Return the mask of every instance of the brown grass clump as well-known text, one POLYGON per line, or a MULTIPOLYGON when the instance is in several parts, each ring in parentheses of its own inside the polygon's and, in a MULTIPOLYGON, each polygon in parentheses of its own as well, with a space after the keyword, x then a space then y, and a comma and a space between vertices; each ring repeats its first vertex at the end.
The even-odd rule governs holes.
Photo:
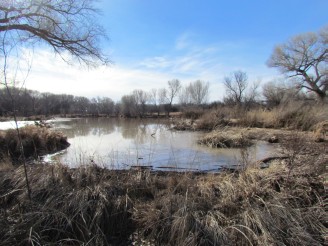
POLYGON ((131 203, 127 196, 126 187, 119 181, 114 186, 115 178, 111 178, 112 174, 96 167, 82 167, 73 171, 61 165, 53 166, 39 165, 37 166, 29 167, 28 174, 30 180, 32 201, 27 201, 24 186, 24 179, 23 168, 19 167, 15 171, 1 175, 0 205, 1 209, 0 230, 1 245, 43 245, 47 244, 64 245, 80 245, 84 244, 95 245, 111 245, 114 241, 121 240, 131 233, 130 229, 133 225, 130 216, 131 203))
POLYGON ((221 130, 217 130, 210 133, 209 133, 199 140, 198 141, 199 144, 208 146, 214 148, 238 148, 247 147, 252 145, 252 141, 248 138, 246 134, 244 134, 241 132, 236 132, 234 133, 230 131, 221 130))
MULTIPOLYGON (((53 153, 64 149, 68 147, 67 137, 60 132, 56 132, 46 128, 31 125, 20 128, 20 132, 23 144, 25 157, 37 157, 44 154, 53 153)), ((21 152, 17 133, 15 129, 11 129, 6 131, 0 131, 0 160, 9 157, 15 162, 19 160, 21 152)))

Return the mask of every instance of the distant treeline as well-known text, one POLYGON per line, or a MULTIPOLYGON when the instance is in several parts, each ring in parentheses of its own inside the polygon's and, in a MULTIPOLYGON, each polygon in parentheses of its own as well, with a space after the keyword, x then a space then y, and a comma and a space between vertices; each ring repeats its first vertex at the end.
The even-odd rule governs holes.
POLYGON ((41 93, 35 90, 19 89, 15 87, 10 88, 11 94, 7 93, 6 89, 0 89, 0 116, 11 116, 15 109, 16 115, 21 116, 43 115, 74 114, 106 114, 110 115, 115 113, 115 104, 112 99, 106 97, 89 99, 85 97, 76 96, 64 94, 41 93))
POLYGON ((208 103, 209 91, 209 83, 199 80, 184 86, 182 86, 179 80, 169 80, 167 88, 155 89, 148 91, 138 89, 134 90, 129 94, 122 96, 120 101, 114 102, 110 97, 97 97, 90 99, 86 97, 63 94, 42 93, 34 90, 20 89, 17 87, 0 88, 0 117, 5 117, 12 116, 15 112, 17 116, 21 116, 25 117, 42 115, 46 116, 57 115, 67 115, 96 116, 102 115, 113 116, 136 117, 142 117, 150 115, 168 115, 172 112, 179 111, 186 111, 196 108, 210 108, 219 106, 237 107, 246 110, 256 107, 260 107, 273 108, 292 100, 314 100, 309 93, 305 94, 300 90, 294 87, 287 86, 282 83, 270 82, 263 85, 260 93, 258 85, 251 84, 247 82, 247 74, 237 70, 231 78, 225 78, 226 95, 221 102, 216 102, 208 103))
POLYGON ((117 116, 138 117, 151 114, 162 114, 178 110, 177 106, 171 106, 167 104, 157 105, 157 102, 145 102, 147 101, 138 102, 134 96, 130 95, 123 96, 121 101, 115 103, 110 97, 98 97, 90 99, 86 97, 63 94, 43 93, 33 90, 23 89, 19 89, 15 87, 10 87, 11 95, 8 94, 5 88, 0 89, 0 116, 4 117, 11 116, 15 110, 17 116, 22 116, 26 117, 39 115, 43 115, 47 116, 52 115, 68 115, 72 114, 83 115, 100 115, 117 116))
POLYGON ((41 93, 35 90, 21 89, 15 87, 11 87, 0 89, 0 116, 11 116, 15 111, 17 116, 22 116, 26 117, 30 116, 43 115, 47 116, 52 115, 66 115, 70 114, 85 115, 101 115, 116 116, 121 115, 127 117, 142 117, 148 115, 161 115, 180 110, 182 106, 203 106, 207 105, 208 89, 208 83, 201 81, 196 81, 182 88, 179 80, 173 80, 168 82, 168 88, 163 88, 158 90, 154 89, 148 92, 143 90, 135 90, 129 94, 123 96, 119 102, 114 102, 110 97, 97 97, 90 99, 85 97, 63 94, 41 93), (174 100, 179 101, 178 105, 173 103, 174 100), (183 88, 185 93, 179 93, 183 88))

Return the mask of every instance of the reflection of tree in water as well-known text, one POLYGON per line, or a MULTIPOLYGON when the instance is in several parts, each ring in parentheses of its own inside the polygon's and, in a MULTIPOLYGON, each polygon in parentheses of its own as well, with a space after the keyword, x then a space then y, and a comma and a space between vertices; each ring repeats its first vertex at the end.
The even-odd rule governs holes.
POLYGON ((115 131, 115 127, 116 128, 118 124, 117 119, 101 118, 84 118, 80 119, 74 119, 70 121, 65 122, 65 125, 69 127, 63 130, 68 137, 68 138, 72 138, 78 136, 82 136, 93 135, 100 136, 108 134, 110 134, 115 131))
POLYGON ((121 130, 123 138, 128 139, 132 139, 134 140, 136 145, 140 144, 144 144, 148 142, 150 142, 156 139, 156 134, 166 129, 167 129, 167 121, 150 119, 142 119, 138 120, 134 119, 126 119, 121 125, 122 129, 121 130))
POLYGON ((168 127, 169 123, 167 120, 145 119, 133 119, 111 118, 83 118, 81 119, 74 119, 70 121, 64 122, 59 123, 59 125, 64 125, 67 127, 61 130, 70 138, 81 136, 86 136, 90 135, 97 136, 101 136, 108 135, 114 132, 120 132, 123 138, 133 140, 136 146, 145 144, 146 143, 156 143, 166 131, 168 127))
POLYGON ((120 122, 119 126, 122 134, 123 138, 128 139, 134 139, 137 134, 138 130, 139 120, 133 119, 121 119, 120 122))

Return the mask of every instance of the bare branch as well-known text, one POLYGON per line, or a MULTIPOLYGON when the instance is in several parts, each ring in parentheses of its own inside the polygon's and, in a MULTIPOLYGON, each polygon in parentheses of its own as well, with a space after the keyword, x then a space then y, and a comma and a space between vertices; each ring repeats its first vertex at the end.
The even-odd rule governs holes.
POLYGON ((291 77, 301 78, 307 85, 302 87, 314 92, 315 92, 320 99, 323 100, 327 97, 327 86, 325 86, 327 80, 328 62, 328 25, 318 33, 307 33, 296 36, 284 44, 278 45, 275 49, 268 62, 268 66, 277 68, 281 70, 281 72, 291 77))
POLYGON ((12 1, 10 5, 8 1, 0 2, 0 33, 8 31, 17 33, 16 39, 21 39, 25 45, 30 41, 44 41, 52 47, 56 53, 61 53, 66 50, 76 59, 89 65, 106 64, 110 61, 101 51, 98 45, 101 38, 107 38, 101 26, 95 23, 97 12, 93 6, 94 0, 64 0, 60 1, 54 0, 40 0, 38 1, 12 1))

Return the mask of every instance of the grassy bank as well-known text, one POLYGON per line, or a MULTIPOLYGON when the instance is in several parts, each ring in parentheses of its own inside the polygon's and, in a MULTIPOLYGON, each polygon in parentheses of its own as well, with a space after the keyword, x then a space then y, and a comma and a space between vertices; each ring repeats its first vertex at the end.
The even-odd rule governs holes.
POLYGON ((297 130, 306 131, 315 131, 319 133, 324 130, 328 132, 328 114, 327 105, 313 104, 315 105, 309 105, 305 102, 292 102, 270 109, 259 107, 247 110, 243 108, 238 107, 218 106, 217 108, 210 110, 201 110, 188 111, 183 114, 183 117, 189 120, 177 120, 175 128, 179 130, 206 130, 210 131, 225 126, 252 127, 265 128, 297 130))
MULTIPOLYGON (((59 132, 53 131, 44 127, 40 127, 32 125, 20 128, 20 133, 24 149, 24 153, 26 158, 36 158, 40 156, 45 154, 52 153, 65 149, 69 146, 66 136, 59 132)), ((20 161, 21 155, 20 146, 18 137, 17 133, 15 129, 10 129, 5 131, 0 131, 0 162, 7 161, 16 163, 20 161)))
POLYGON ((328 160, 327 143, 309 143, 305 140, 296 147, 285 143, 287 159, 272 162, 268 169, 260 169, 255 162, 243 171, 238 173, 207 174, 139 171, 112 171, 93 166, 70 169, 62 165, 37 165, 28 167, 28 176, 30 180, 32 201, 28 201, 25 186, 23 168, 19 167, 10 171, 0 173, 0 245, 42 245, 46 244, 67 245, 133 245, 200 245, 324 245, 324 233, 327 228, 324 203, 325 195, 324 184, 325 166, 328 160))

